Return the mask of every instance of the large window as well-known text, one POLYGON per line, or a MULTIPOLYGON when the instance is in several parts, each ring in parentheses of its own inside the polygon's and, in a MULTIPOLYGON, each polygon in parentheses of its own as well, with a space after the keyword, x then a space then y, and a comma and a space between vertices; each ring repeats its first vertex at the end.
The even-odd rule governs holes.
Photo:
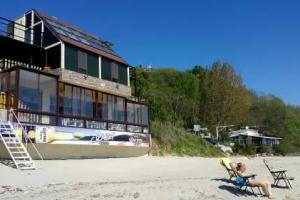
POLYGON ((40 104, 40 110, 44 112, 56 112, 57 102, 57 83, 56 79, 48 76, 42 75, 40 75, 39 78, 39 84, 40 104))
POLYGON ((127 103, 127 114, 126 111, 126 100, 125 98, 96 91, 63 83, 59 83, 60 104, 59 102, 60 117, 59 121, 62 126, 73 126, 100 129, 117 130, 119 131, 142 132, 146 133, 145 129, 148 125, 148 106, 129 101, 127 103))
POLYGON ((95 101, 95 95, 93 91, 91 90, 86 89, 82 89, 81 101, 81 105, 82 115, 88 117, 93 117, 93 104, 95 101))
POLYGON ((19 109, 34 111, 43 112, 49 112, 56 113, 56 101, 57 103, 56 86, 57 82, 56 78, 24 70, 20 70, 19 87, 19 96, 18 103, 19 109))
POLYGON ((59 104, 63 107, 59 109, 61 114, 62 114, 78 116, 87 117, 93 117, 93 107, 95 100, 95 92, 91 90, 78 87, 60 83, 60 98, 62 102, 59 104))
POLYGON ((18 102, 19 108, 27 110, 38 111, 39 111, 39 99, 38 80, 38 74, 36 73, 31 72, 23 70, 20 70, 20 74, 19 91, 19 98, 18 102))
POLYGON ((117 97, 112 95, 108 95, 108 120, 117 121, 124 121, 125 119, 125 99, 120 97, 117 97))
POLYGON ((139 124, 144 125, 148 125, 148 106, 140 104, 139 104, 132 102, 127 102, 127 119, 128 123, 139 124))
MULTIPOLYGON (((53 76, 40 72, 34 72, 21 68, 19 71, 18 82, 16 78, 17 73, 13 71, 2 75, 0 81, 0 89, 4 95, 2 102, 9 100, 5 96, 7 92, 11 93, 13 101, 18 104, 18 114, 20 121, 24 122, 54 125, 58 124, 64 126, 83 127, 97 129, 105 129, 119 131, 141 132, 148 133, 148 109, 147 105, 141 104, 127 100, 123 97, 117 96, 65 83, 60 83, 57 91, 57 78, 53 76), (59 111, 57 111, 57 103, 59 103, 59 111), (57 101, 57 92, 59 95, 59 101, 57 101), (14 93, 19 97, 16 100, 14 93)), ((10 105, 17 105, 11 102, 10 105)))
POLYGON ((98 56, 95 54, 89 53, 69 45, 65 45, 65 67, 66 69, 74 71, 85 74, 95 77, 99 78, 99 67, 98 56))
POLYGON ((128 83, 128 77, 127 66, 123 64, 119 63, 116 62, 106 58, 102 57, 101 62, 101 71, 102 79, 116 82, 122 84, 127 85, 128 83))

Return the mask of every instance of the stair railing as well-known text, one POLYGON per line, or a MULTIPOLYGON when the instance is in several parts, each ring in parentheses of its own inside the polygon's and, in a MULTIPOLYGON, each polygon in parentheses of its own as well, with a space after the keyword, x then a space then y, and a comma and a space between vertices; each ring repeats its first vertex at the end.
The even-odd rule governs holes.
POLYGON ((24 133, 26 147, 27 149, 27 142, 28 140, 31 144, 33 148, 36 152, 42 161, 43 159, 43 158, 41 154, 38 150, 35 145, 32 141, 28 135, 27 131, 26 131, 21 123, 18 118, 14 111, 15 110, 11 108, 9 111, 10 114, 12 114, 12 116, 16 119, 17 123, 17 127, 21 127, 23 133, 24 133))

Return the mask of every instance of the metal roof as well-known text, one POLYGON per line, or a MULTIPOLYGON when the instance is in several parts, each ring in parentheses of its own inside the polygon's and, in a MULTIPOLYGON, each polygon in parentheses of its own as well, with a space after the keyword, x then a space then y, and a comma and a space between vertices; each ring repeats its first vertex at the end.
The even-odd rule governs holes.
POLYGON ((283 138, 274 137, 266 136, 259 134, 257 130, 253 129, 239 129, 241 130, 232 131, 230 135, 231 139, 233 137, 237 137, 241 135, 241 136, 256 137, 260 138, 273 139, 281 139, 283 138))

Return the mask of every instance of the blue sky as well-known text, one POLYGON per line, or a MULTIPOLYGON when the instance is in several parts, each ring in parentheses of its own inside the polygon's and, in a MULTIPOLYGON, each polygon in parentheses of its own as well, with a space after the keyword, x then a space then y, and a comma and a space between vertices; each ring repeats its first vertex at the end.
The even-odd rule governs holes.
POLYGON ((252 0, 213 0, 201 1, 183 0, 179 1, 171 0, 105 0, 86 1, 76 0, 71 1, 53 0, 49 1, 29 0, 2 0, 0 8, 0 16, 12 19, 27 10, 34 8, 88 31, 111 41, 115 44, 115 50, 127 60, 132 65, 144 64, 156 67, 174 67, 181 70, 186 70, 198 64, 209 65, 215 60, 219 60, 231 63, 243 78, 247 87, 261 93, 271 93, 281 98, 287 103, 300 105, 300 86, 299 82, 300 76, 300 1, 252 0))

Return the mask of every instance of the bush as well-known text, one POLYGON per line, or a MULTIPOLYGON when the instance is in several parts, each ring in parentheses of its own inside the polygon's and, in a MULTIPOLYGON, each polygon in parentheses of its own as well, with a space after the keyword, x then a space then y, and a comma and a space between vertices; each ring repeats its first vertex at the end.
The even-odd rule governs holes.
POLYGON ((258 152, 256 153, 262 153, 260 154, 264 153, 268 155, 270 155, 274 154, 274 151, 272 147, 271 146, 261 145, 258 147, 258 152))
POLYGON ((248 145, 244 146, 240 145, 234 145, 233 150, 233 152, 241 155, 255 155, 256 153, 256 149, 257 149, 255 145, 248 145))
POLYGON ((170 124, 166 124, 154 121, 151 125, 152 138, 153 144, 151 152, 152 155, 165 155, 165 154, 181 156, 222 156, 223 154, 219 149, 209 144, 201 138, 186 131, 182 128, 176 127, 170 124))

